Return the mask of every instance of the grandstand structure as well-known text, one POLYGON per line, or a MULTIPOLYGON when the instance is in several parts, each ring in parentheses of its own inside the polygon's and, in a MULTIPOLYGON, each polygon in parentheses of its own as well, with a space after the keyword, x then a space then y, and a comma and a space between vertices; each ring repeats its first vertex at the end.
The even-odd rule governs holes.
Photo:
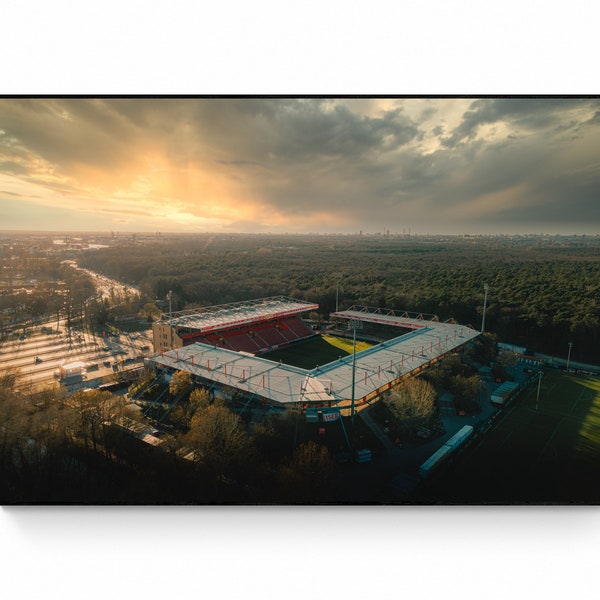
MULTIPOLYGON (((383 323, 411 331, 352 355, 348 355, 326 365, 307 370, 262 358, 255 353, 226 347, 222 344, 205 343, 209 337, 184 338, 185 332, 181 329, 178 336, 193 342, 168 350, 162 350, 149 360, 157 371, 187 370, 196 381, 214 387, 236 391, 249 399, 256 398, 267 404, 285 406, 339 407, 342 411, 355 407, 359 409, 405 378, 414 375, 440 359, 446 354, 475 339, 481 333, 468 326, 459 325, 452 321, 442 323, 434 316, 352 306, 350 310, 333 313, 331 317, 348 320, 353 330, 359 322, 383 323)), ((298 318, 284 314, 260 322, 246 322, 242 325, 248 337, 250 331, 265 341, 277 341, 269 337, 277 324, 298 318), (262 331, 259 325, 266 325, 262 331)), ((236 337, 241 329, 225 320, 221 320, 222 331, 233 334, 229 338, 221 334, 222 339, 238 341, 236 337)), ((316 333, 304 325, 305 330, 274 330, 280 333, 287 331, 296 335, 295 341, 316 333)), ((306 310, 313 310, 318 306, 304 304, 306 310)), ((203 335, 216 333, 201 331, 203 335)))
POLYGON ((154 352, 161 352, 198 343, 229 350, 254 354, 261 354, 312 336, 314 332, 301 321, 299 316, 309 311, 318 310, 319 305, 291 298, 280 296, 189 310, 163 315, 153 326, 154 352))

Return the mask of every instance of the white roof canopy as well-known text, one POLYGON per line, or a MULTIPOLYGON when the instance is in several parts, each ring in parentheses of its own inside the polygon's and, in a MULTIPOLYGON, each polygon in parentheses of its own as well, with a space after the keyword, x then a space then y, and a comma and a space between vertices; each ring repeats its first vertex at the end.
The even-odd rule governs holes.
MULTIPOLYGON (((152 359, 157 365, 187 371, 195 376, 237 389, 248 395, 253 394, 279 404, 337 402, 352 399, 352 370, 353 356, 349 355, 327 365, 310 370, 306 370, 261 358, 199 343, 195 343, 186 347, 156 355, 152 359)), ((362 351, 356 354, 354 398, 359 400, 477 337, 479 332, 462 325, 402 317, 389 316, 389 325, 395 320, 401 321, 398 326, 406 327, 412 322, 414 331, 362 351)), ((345 311, 346 317, 358 320, 378 322, 385 314, 345 311)), ((343 313, 334 313, 341 317, 343 313)))

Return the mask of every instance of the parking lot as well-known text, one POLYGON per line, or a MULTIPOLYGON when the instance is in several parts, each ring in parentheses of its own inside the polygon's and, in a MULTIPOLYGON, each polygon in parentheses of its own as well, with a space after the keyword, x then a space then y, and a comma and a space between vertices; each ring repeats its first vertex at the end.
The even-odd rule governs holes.
POLYGON ((144 357, 151 353, 152 343, 150 330, 132 333, 120 332, 118 334, 94 335, 74 330, 68 331, 63 322, 56 321, 29 329, 26 334, 0 344, 0 369, 17 369, 20 375, 19 387, 34 391, 59 380, 61 366, 69 363, 80 362, 86 364, 87 380, 108 375, 142 362, 144 357))

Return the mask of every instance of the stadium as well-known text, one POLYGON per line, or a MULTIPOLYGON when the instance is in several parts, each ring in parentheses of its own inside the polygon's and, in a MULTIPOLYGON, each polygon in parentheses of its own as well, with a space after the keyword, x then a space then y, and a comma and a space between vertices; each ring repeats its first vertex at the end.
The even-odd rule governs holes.
POLYGON ((262 357, 275 349, 297 346, 302 353, 302 342, 321 334, 302 320, 301 315, 318 309, 319 305, 284 297, 273 297, 164 315, 153 326, 155 355, 147 361, 159 376, 179 370, 189 372, 195 382, 231 395, 236 392, 249 400, 257 399, 264 404, 286 408, 299 405, 305 408, 336 407, 342 415, 360 409, 406 377, 413 376, 448 353, 475 339, 481 333, 470 327, 450 322, 440 322, 436 316, 354 306, 347 310, 332 313, 330 317, 340 323, 346 322, 346 337, 357 338, 364 323, 376 324, 397 330, 396 336, 358 352, 354 352, 322 366, 307 369, 262 357))

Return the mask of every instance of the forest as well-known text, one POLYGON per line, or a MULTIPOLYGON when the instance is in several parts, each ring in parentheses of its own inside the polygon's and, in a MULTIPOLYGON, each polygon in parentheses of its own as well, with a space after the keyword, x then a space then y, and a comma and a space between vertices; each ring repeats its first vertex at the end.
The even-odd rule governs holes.
POLYGON ((79 265, 140 288, 146 301, 164 300, 169 290, 173 291, 173 310, 233 302, 275 295, 284 295, 319 303, 323 319, 335 310, 337 290, 340 310, 355 304, 435 314, 442 320, 452 318, 461 323, 481 328, 484 299, 484 283, 489 285, 485 330, 496 333, 499 339, 524 346, 531 350, 566 357, 569 342, 573 342, 572 361, 600 363, 600 238, 596 237, 537 236, 517 238, 503 237, 439 237, 284 235, 199 235, 163 236, 158 239, 84 252, 79 265))
MULTIPOLYGON (((313 441, 317 425, 306 423, 292 412, 266 418, 262 423, 249 426, 248 413, 241 417, 201 387, 191 390, 189 373, 177 372, 182 378, 173 377, 169 390, 171 401, 186 387, 187 393, 171 413, 169 433, 161 432, 161 447, 142 442, 127 429, 132 423, 147 429, 146 416, 132 403, 105 390, 81 390, 69 395, 59 385, 25 395, 17 389, 16 372, 2 371, 0 378, 0 504, 194 504, 317 503, 330 501, 341 493, 332 453, 325 444, 313 441)), ((328 434, 329 445, 342 441, 340 427, 328 434)), ((353 432, 356 444, 362 440, 361 426, 353 432)))

